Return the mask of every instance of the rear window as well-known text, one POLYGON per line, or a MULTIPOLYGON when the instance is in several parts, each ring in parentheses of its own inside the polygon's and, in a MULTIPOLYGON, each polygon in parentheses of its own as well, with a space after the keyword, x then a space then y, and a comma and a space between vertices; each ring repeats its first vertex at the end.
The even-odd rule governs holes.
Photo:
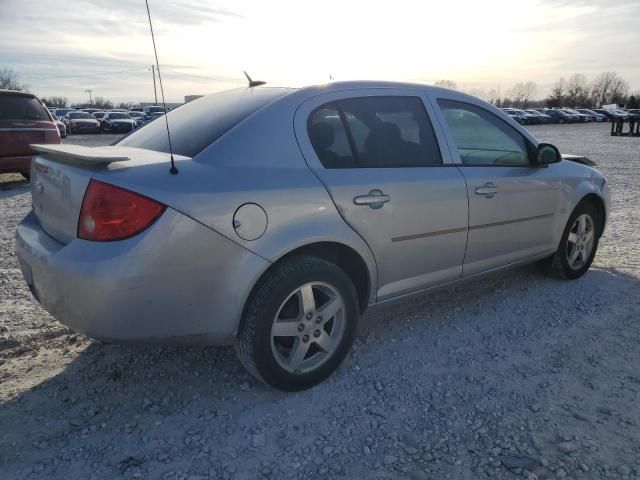
MULTIPOLYGON (((288 93, 288 89, 272 88, 243 88, 214 94, 188 103, 172 111, 167 114, 174 153, 190 157, 194 157, 212 143, 243 120, 264 106, 288 93)), ((118 145, 141 148, 168 153, 169 149, 165 119, 161 117, 124 138, 118 145)))
POLYGON ((51 121, 47 110, 37 98, 28 96, 18 95, 10 95, 0 95, 0 120, 40 120, 51 121))

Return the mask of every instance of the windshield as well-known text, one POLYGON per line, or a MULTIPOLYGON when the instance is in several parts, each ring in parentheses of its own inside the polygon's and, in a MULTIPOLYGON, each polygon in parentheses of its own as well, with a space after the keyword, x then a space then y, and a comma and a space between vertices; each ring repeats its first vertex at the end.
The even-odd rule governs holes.
MULTIPOLYGON (((174 152, 183 156, 193 157, 247 117, 261 108, 286 94, 290 90, 278 88, 266 88, 250 89, 243 88, 214 94, 195 100, 168 113, 167 116, 171 130, 171 138, 174 152)), ((169 149, 165 122, 160 119, 150 123, 143 128, 124 138, 118 145, 143 148, 168 153, 169 149)))
POLYGON ((8 95, 0 95, 0 119, 5 120, 50 120, 49 114, 45 107, 40 102, 37 98, 31 96, 7 94, 8 95))
POLYGON ((125 113, 110 113, 109 115, 109 119, 131 119, 131 117, 125 113))
POLYGON ((566 111, 565 112, 573 114, 577 114, 580 113, 575 110, 567 108, 566 108, 562 110, 566 111))
POLYGON ((82 112, 72 112, 67 115, 69 119, 90 119, 92 118, 88 113, 82 112))

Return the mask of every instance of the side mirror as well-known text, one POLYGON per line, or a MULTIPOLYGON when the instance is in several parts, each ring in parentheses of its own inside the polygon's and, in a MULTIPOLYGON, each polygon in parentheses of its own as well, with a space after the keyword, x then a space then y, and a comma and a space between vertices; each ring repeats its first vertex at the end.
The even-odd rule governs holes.
POLYGON ((560 162, 562 158, 558 148, 551 144, 545 143, 539 143, 536 154, 536 165, 541 166, 545 166, 551 164, 560 162))

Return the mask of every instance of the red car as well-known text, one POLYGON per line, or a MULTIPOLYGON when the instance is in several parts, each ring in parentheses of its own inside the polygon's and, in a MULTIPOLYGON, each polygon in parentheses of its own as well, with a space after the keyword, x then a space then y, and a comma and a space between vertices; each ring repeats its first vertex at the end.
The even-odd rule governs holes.
POLYGON ((0 173, 20 173, 29 179, 31 157, 35 152, 30 148, 30 144, 60 144, 60 134, 49 112, 39 99, 32 94, 22 92, 6 90, 0 90, 0 173))

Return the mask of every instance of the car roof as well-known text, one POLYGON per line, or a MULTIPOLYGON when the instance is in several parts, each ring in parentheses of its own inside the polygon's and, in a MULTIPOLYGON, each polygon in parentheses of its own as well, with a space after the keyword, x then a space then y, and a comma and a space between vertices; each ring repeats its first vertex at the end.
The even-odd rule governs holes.
POLYGON ((37 98, 34 94, 26 92, 18 91, 14 90, 0 89, 0 95, 1 95, 22 96, 32 98, 37 98))

